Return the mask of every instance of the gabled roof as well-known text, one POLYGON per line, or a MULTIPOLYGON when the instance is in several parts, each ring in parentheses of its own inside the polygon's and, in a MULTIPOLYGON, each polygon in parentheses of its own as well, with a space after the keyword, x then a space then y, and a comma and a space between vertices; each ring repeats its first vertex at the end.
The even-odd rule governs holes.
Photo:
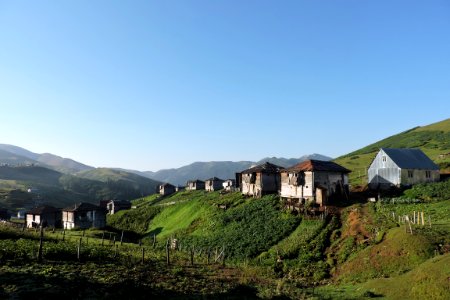
POLYGON ((205 182, 198 179, 195 180, 191 180, 187 181, 187 184, 192 183, 203 183, 205 182))
POLYGON ((77 203, 71 206, 65 208, 61 211, 71 211, 69 212, 78 211, 91 211, 98 210, 102 210, 104 209, 96 205, 88 203, 83 203, 83 202, 81 203, 77 203))
POLYGON ((290 172, 321 171, 335 172, 346 173, 350 173, 351 171, 347 169, 336 163, 329 161, 311 160, 307 160, 286 169, 282 172, 290 172))
POLYGON ((221 179, 216 177, 211 177, 213 178, 210 178, 204 181, 225 181, 221 179))
POLYGON ((27 214, 39 215, 53 213, 58 212, 61 210, 52 206, 44 205, 42 206, 36 207, 27 212, 27 214))
POLYGON ((174 187, 175 189, 175 186, 169 183, 163 183, 165 184, 161 184, 160 187, 174 187))
POLYGON ((274 164, 268 163, 270 162, 265 162, 265 163, 252 167, 241 172, 242 174, 257 173, 278 173, 285 168, 274 164))
POLYGON ((435 170, 439 170, 439 167, 427 156, 420 149, 416 148, 402 148, 404 149, 396 148, 381 148, 394 162, 399 168, 406 169, 414 169, 435 170))

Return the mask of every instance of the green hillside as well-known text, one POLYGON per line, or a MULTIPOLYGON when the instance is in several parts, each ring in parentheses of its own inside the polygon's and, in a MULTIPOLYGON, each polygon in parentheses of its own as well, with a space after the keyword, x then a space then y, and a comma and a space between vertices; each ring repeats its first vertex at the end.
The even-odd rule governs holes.
POLYGON ((419 148, 437 164, 438 164, 443 171, 450 171, 450 118, 424 127, 417 127, 393 136, 387 138, 335 159, 334 161, 351 170, 350 181, 351 185, 359 185, 367 183, 367 169, 380 148, 419 148))
POLYGON ((157 182, 134 174, 123 172, 119 174, 111 173, 101 170, 101 176, 96 177, 95 172, 88 174, 90 178, 65 174, 39 166, 20 166, 16 167, 4 166, 0 166, 0 205, 10 209, 29 207, 45 203, 59 207, 82 201, 96 203, 100 200, 115 199, 133 199, 145 195, 154 193, 157 182), (35 192, 30 194, 25 192, 31 186, 35 192), (109 174, 115 175, 109 178, 109 174))
POLYGON ((76 173, 77 177, 103 182, 112 188, 116 189, 122 189, 126 191, 135 191, 139 193, 134 197, 147 195, 155 193, 160 183, 159 181, 154 180, 135 174, 121 170, 106 168, 98 168, 89 170, 76 173))

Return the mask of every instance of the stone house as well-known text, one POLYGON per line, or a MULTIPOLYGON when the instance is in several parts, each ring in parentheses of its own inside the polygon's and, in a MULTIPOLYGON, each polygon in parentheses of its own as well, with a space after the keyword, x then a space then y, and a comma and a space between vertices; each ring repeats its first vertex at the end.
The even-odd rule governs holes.
POLYGON ((112 215, 121 210, 124 210, 131 209, 131 204, 129 201, 123 200, 111 200, 107 203, 106 207, 108 214, 112 215))
POLYGON ((26 212, 26 226, 29 228, 40 226, 41 224, 45 227, 61 227, 61 210, 52 206, 44 205, 42 206, 36 207, 26 212))
POLYGON ((187 181, 186 188, 186 190, 204 190, 205 188, 205 182, 197 179, 195 180, 193 180, 187 181))
POLYGON ((284 169, 283 167, 279 166, 267 162, 262 164, 252 167, 237 174, 237 178, 239 178, 240 182, 241 194, 251 196, 258 198, 266 194, 277 193, 280 188, 280 171, 284 169))
POLYGON ((212 177, 212 178, 205 180, 205 190, 208 191, 215 191, 223 189, 223 182, 225 181, 216 177, 212 177))
POLYGON ((85 229, 93 227, 96 228, 102 228, 106 226, 106 210, 98 206, 88 203, 77 203, 77 204, 67 207, 62 210, 62 216, 63 226, 65 229, 69 229, 78 228, 85 229))
POLYGON ((307 160, 281 171, 281 186, 280 195, 282 199, 286 200, 294 206, 298 206, 306 201, 312 201, 321 206, 327 204, 329 198, 338 197, 348 197, 348 176, 349 170, 331 161, 307 160))
POLYGON ((235 179, 229 179, 225 180, 222 184, 224 190, 227 191, 234 191, 235 187, 236 187, 236 183, 235 179))
POLYGON ((170 195, 176 192, 177 191, 177 187, 169 183, 165 183, 160 185, 159 186, 159 194, 163 196, 170 195))

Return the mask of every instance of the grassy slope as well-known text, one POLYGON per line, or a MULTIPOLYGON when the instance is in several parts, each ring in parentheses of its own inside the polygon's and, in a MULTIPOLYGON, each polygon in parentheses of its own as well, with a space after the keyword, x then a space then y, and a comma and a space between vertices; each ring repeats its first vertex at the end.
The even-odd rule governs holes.
POLYGON ((428 260, 410 272, 394 278, 383 278, 371 280, 361 286, 377 295, 385 295, 390 299, 448 299, 450 292, 450 286, 448 282, 450 275, 450 253, 438 256, 428 260))
POLYGON ((355 185, 367 183, 367 169, 378 151, 381 147, 390 148, 419 148, 435 162, 445 169, 449 169, 448 164, 450 161, 450 156, 443 158, 439 158, 440 154, 450 153, 450 118, 443 121, 426 126, 415 128, 387 138, 335 159, 336 162, 353 171, 350 175, 351 184, 355 185))

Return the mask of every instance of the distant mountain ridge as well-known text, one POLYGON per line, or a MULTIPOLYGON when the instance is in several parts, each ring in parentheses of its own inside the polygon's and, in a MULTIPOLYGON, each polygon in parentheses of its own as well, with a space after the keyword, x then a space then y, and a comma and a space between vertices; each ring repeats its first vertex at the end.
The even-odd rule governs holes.
POLYGON ((140 173, 152 179, 171 183, 177 185, 185 185, 186 181, 192 179, 199 179, 204 180, 213 177, 217 177, 222 179, 235 178, 235 173, 246 169, 252 166, 266 162, 268 162, 279 165, 284 167, 288 167, 309 159, 325 160, 328 161, 333 158, 319 154, 303 155, 299 158, 288 158, 267 157, 255 162, 251 161, 237 161, 239 162, 228 161, 195 162, 191 164, 178 168, 172 169, 165 169, 154 172, 149 171, 140 173))
POLYGON ((95 168, 84 164, 68 158, 64 158, 53 154, 48 153, 38 154, 17 146, 5 144, 0 144, 0 163, 14 165, 31 165, 29 164, 39 165, 45 167, 64 173, 72 174, 81 171, 89 170, 95 168))

